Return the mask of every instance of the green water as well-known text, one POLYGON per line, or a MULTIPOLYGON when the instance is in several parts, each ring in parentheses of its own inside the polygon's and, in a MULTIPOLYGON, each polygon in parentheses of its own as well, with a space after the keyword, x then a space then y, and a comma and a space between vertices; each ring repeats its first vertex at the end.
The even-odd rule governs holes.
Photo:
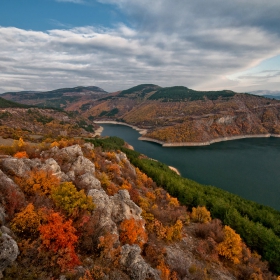
POLYGON ((280 210, 280 138, 255 138, 230 141, 213 144, 209 146, 197 147, 181 147, 163 148, 159 144, 137 140, 140 134, 131 128, 126 126, 109 124, 102 124, 103 129, 102 136, 117 136, 123 139, 135 148, 134 149, 150 157, 158 160, 168 165, 176 167, 183 176, 194 180, 200 183, 208 185, 212 185, 239 195, 245 198, 274 208, 280 210))

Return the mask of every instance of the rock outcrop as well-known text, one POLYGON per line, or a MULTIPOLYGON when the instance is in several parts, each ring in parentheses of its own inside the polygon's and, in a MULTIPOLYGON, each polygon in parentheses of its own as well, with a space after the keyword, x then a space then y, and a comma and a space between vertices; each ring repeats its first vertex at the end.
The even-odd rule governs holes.
POLYGON ((104 190, 93 189, 90 190, 88 195, 91 196, 96 206, 96 208, 100 213, 100 219, 99 226, 103 228, 105 233, 105 231, 118 235, 117 225, 123 221, 123 220, 128 219, 134 218, 136 220, 142 220, 141 214, 142 210, 131 200, 130 201, 130 196, 127 190, 121 190, 113 196, 108 196, 104 190))
POLYGON ((16 242, 11 236, 6 233, 3 233, 1 229, 0 231, 0 278, 2 278, 2 272, 10 265, 14 262, 19 254, 19 251, 18 246, 16 242))
POLYGON ((144 280, 148 278, 151 279, 160 280, 160 278, 158 274, 158 271, 150 267, 141 256, 141 250, 139 246, 137 245, 131 245, 125 244, 127 245, 122 246, 121 258, 120 263, 125 266, 130 277, 130 279, 135 280, 144 280))

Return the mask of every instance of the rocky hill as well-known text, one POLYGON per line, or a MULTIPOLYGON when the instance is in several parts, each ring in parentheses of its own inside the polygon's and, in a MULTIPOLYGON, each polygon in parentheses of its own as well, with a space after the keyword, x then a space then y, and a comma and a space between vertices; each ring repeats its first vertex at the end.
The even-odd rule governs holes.
POLYGON ((72 114, 57 110, 52 109, 28 108, 18 108, 14 107, 10 108, 0 108, 0 137, 7 138, 18 139, 22 137, 27 140, 34 142, 44 138, 61 136, 62 137, 91 137, 94 133, 95 128, 91 121, 73 113, 72 114))
POLYGON ((55 108, 74 111, 85 103, 94 100, 98 99, 108 93, 102 89, 98 87, 92 86, 86 87, 78 86, 80 87, 58 89, 44 92, 36 91, 7 92, 0 95, 5 99, 24 104, 31 105, 35 105, 39 107, 48 108, 55 108))
POLYGON ((119 121, 148 130, 146 134, 141 139, 145 140, 156 141, 166 146, 171 145, 205 145, 215 142, 230 139, 236 139, 246 137, 267 137, 271 135, 278 136, 280 132, 280 101, 273 98, 268 98, 251 94, 233 92, 228 90, 216 91, 198 91, 180 86, 162 88, 153 84, 144 84, 122 91, 109 94, 97 87, 78 87, 70 89, 61 89, 48 92, 33 92, 7 93, 2 96, 8 99, 26 104, 45 106, 51 106, 77 112, 91 121, 119 121))
POLYGON ((207 144, 224 139, 244 137, 278 135, 280 134, 280 101, 254 95, 241 93, 237 93, 230 91, 196 91, 183 87, 160 88, 154 85, 141 85, 98 100, 91 104, 91 108, 86 111, 82 114, 95 120, 118 120, 141 128, 148 129, 144 139, 157 140, 164 144, 177 143, 178 145, 207 144))
POLYGON ((96 148, 91 143, 56 141, 48 146, 39 145, 30 147, 21 140, 14 148, 14 156, 1 156, 0 165, 0 279, 75 279, 79 280, 94 279, 131 279, 140 280, 151 279, 194 280, 213 279, 217 280, 252 279, 276 280, 276 276, 269 272, 267 264, 261 261, 258 253, 252 253, 233 229, 224 225, 217 219, 211 220, 210 212, 204 207, 195 207, 188 209, 132 164, 124 152, 112 149, 107 145, 124 144, 119 140, 96 140, 96 148))

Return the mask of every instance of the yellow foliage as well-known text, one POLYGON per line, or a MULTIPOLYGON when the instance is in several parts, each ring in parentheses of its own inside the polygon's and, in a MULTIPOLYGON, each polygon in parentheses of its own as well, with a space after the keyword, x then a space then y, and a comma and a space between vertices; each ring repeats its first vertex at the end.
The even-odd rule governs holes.
POLYGON ((166 197, 168 202, 169 200, 169 206, 174 207, 179 207, 179 200, 178 202, 177 198, 171 197, 167 192, 166 197))
POLYGON ((52 188, 58 186, 60 182, 60 180, 49 171, 39 170, 34 169, 26 176, 28 177, 20 178, 15 178, 16 183, 19 185, 23 192, 29 195, 33 195, 36 193, 40 195, 49 195, 51 191, 52 188))
POLYGON ((150 204, 148 199, 143 197, 140 197, 139 200, 139 206, 144 210, 148 210, 150 208, 150 204))
POLYGON ((19 148, 26 146, 25 145, 25 143, 21 137, 20 137, 17 144, 19 148))
POLYGON ((166 240, 169 241, 181 240, 182 238, 182 232, 183 224, 181 220, 177 220, 175 224, 172 226, 166 228, 166 240))
POLYGON ((88 210, 90 211, 94 209, 94 203, 93 203, 91 198, 87 196, 84 192, 84 190, 78 191, 72 182, 65 182, 60 185, 60 186, 53 188, 52 187, 51 196, 57 206, 61 208, 66 212, 68 216, 72 216, 82 210, 88 210))
POLYGON ((205 223, 211 221, 211 216, 209 211, 204 206, 202 207, 198 206, 197 208, 193 207, 192 209, 191 218, 194 222, 205 223))
POLYGON ((241 239, 239 234, 238 234, 232 229, 228 226, 225 226, 224 230, 225 236, 224 241, 217 245, 218 254, 230 260, 235 264, 237 264, 240 262, 239 260, 242 254, 242 244, 241 239))
POLYGON ((102 172, 98 177, 98 178, 100 181, 103 188, 106 188, 110 186, 110 181, 108 175, 106 173, 102 172))
POLYGON ((38 230, 38 228, 40 225, 41 219, 41 215, 37 213, 38 212, 34 210, 34 205, 31 203, 27 205, 27 206, 24 210, 15 215, 15 216, 11 223, 11 227, 12 231, 20 235, 28 236, 29 237, 33 237, 37 234, 38 230))
POLYGON ((54 146, 59 147, 60 144, 56 141, 55 141, 51 143, 51 147, 56 147, 54 146))

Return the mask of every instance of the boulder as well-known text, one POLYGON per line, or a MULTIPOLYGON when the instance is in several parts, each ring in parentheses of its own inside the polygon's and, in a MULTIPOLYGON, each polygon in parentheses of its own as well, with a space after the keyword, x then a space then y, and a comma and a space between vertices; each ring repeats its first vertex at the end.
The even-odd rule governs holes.
POLYGON ((74 171, 75 175, 75 176, 79 176, 84 174, 87 173, 94 174, 95 170, 95 165, 88 159, 83 156, 80 156, 76 158, 75 161, 73 161, 71 166, 69 166, 68 172, 70 171, 74 171))
POLYGON ((130 279, 135 280, 144 280, 148 278, 151 279, 160 280, 160 278, 157 270, 153 269, 150 265, 145 262, 141 255, 141 250, 139 246, 137 245, 131 245, 125 244, 127 245, 122 246, 121 257, 120 263, 126 267, 128 275, 130 276, 130 279))
POLYGON ((5 158, 7 159, 2 159, 0 163, 0 168, 7 174, 15 176, 22 177, 26 176, 33 168, 40 168, 41 166, 41 161, 38 159, 34 159, 20 158, 22 159, 14 158, 5 158))
POLYGON ((77 187, 80 189, 84 189, 85 191, 85 193, 87 193, 92 189, 102 189, 101 184, 101 182, 93 175, 89 173, 87 173, 78 177, 76 181, 77 183, 77 187))
POLYGON ((6 267, 11 265, 16 259, 19 254, 19 251, 18 246, 16 242, 12 237, 5 233, 2 233, 0 230, 0 277, 2 273, 6 268, 6 267))
POLYGON ((112 205, 112 219, 115 223, 119 223, 126 219, 130 219, 133 218, 136 220, 140 220, 142 219, 141 215, 142 211, 142 209, 135 204, 130 198, 129 192, 126 190, 120 190, 119 192, 112 197, 110 197, 110 198, 112 205))
POLYGON ((5 224, 6 215, 5 212, 4 208, 0 205, 0 226, 4 224, 5 224))
POLYGON ((91 196, 96 207, 94 211, 98 211, 99 215, 98 228, 103 230, 100 230, 100 234, 104 233, 109 232, 118 236, 118 231, 116 223, 112 220, 112 204, 109 197, 103 189, 99 190, 95 189, 91 189, 88 194, 88 196, 91 196))

